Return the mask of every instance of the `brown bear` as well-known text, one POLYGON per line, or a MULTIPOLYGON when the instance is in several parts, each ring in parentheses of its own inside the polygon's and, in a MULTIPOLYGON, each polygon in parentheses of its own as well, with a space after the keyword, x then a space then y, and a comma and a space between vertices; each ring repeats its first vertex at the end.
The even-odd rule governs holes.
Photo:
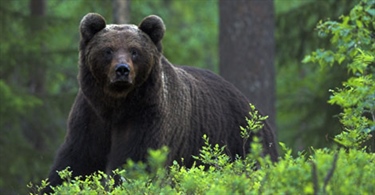
MULTIPOLYGON (((81 175, 87 175, 100 170, 109 173, 113 170, 120 167, 129 159, 136 161, 145 161, 148 148, 156 149, 166 145, 170 149, 166 164, 170 165, 172 161, 184 159, 184 165, 190 167, 193 163, 192 155, 198 155, 203 142, 202 137, 205 133, 209 137, 211 142, 226 146, 226 152, 233 160, 237 154, 243 156, 242 139, 240 135, 240 126, 246 126, 245 117, 249 117, 249 101, 231 84, 212 72, 191 67, 174 66, 163 56, 161 41, 166 30, 162 19, 154 15, 146 17, 139 25, 107 25, 103 17, 94 13, 88 13, 82 20, 80 24, 79 69, 78 79, 80 88, 70 113, 68 123, 68 131, 64 142, 58 152, 49 176, 50 185, 55 186, 62 182, 56 171, 64 169, 69 166, 74 176, 81 175)), ((273 133, 267 124, 259 133, 264 147, 264 154, 269 154, 275 162, 278 156, 273 133)))

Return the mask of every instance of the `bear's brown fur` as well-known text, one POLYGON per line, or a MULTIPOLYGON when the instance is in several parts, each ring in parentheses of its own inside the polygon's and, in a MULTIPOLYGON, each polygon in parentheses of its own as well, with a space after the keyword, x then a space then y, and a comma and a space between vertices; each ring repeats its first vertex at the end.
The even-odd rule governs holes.
MULTIPOLYGON (((70 166, 74 176, 79 175, 87 175, 99 170, 108 172, 121 166, 129 158, 135 161, 145 161, 148 148, 156 149, 165 145, 170 149, 167 164, 171 164, 173 160, 180 160, 184 157, 184 164, 189 167, 193 164, 192 155, 197 155, 203 143, 202 136, 206 133, 211 142, 226 146, 226 153, 234 159, 236 155, 243 155, 242 145, 243 141, 240 135, 240 126, 246 126, 245 116, 248 116, 249 108, 248 100, 231 84, 209 71, 188 67, 178 67, 173 65, 163 56, 161 43, 165 30, 164 22, 158 16, 147 16, 138 27, 134 25, 107 25, 103 17, 97 14, 90 13, 83 18, 80 25, 81 40, 80 44, 79 91, 69 116, 67 136, 57 155, 49 177, 52 186, 58 185, 62 182, 56 172, 70 166)), ((277 158, 274 136, 267 123, 259 133, 264 147, 264 154, 269 154, 275 162, 277 158)))

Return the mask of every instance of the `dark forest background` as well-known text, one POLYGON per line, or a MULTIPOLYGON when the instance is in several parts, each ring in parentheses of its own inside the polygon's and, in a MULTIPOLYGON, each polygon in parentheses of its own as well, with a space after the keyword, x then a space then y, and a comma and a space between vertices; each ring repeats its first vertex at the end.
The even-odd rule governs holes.
POLYGON ((337 87, 346 77, 345 69, 338 66, 323 70, 317 65, 309 65, 300 63, 304 56, 317 48, 330 48, 327 40, 319 39, 314 29, 320 19, 336 19, 342 14, 346 14, 358 1, 330 0, 277 0, 273 1, 241 0, 230 1, 206 0, 156 0, 126 0, 0 0, 0 194, 23 194, 27 192, 26 183, 37 182, 46 177, 56 151, 64 138, 66 127, 66 120, 78 88, 76 77, 78 70, 78 45, 79 39, 78 26, 81 19, 87 12, 97 12, 104 16, 108 23, 121 23, 128 22, 138 24, 146 15, 155 14, 161 16, 166 24, 167 30, 163 40, 164 54, 173 64, 190 65, 211 70, 221 75, 233 83, 248 96, 251 101, 266 114, 270 116, 270 121, 277 133, 278 140, 285 143, 296 151, 306 150, 309 146, 320 147, 327 147, 333 144, 333 137, 341 129, 337 115, 340 111, 338 107, 327 104, 330 94, 328 90, 337 87))

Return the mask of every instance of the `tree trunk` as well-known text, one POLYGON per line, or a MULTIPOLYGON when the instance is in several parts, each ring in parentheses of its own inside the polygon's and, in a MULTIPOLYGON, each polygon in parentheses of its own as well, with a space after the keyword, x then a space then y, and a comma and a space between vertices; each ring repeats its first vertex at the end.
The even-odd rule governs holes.
MULTIPOLYGON (((44 29, 44 24, 45 10, 46 4, 45 0, 30 0, 29 8, 30 8, 30 38, 32 40, 36 40, 35 44, 39 46, 40 48, 39 52, 43 52, 44 48, 43 39, 35 37, 40 37, 40 33, 42 33, 44 29)), ((29 74, 30 78, 28 85, 30 92, 35 95, 40 96, 44 94, 45 88, 46 68, 47 70, 46 63, 41 55, 33 55, 28 63, 30 64, 29 68, 30 68, 29 74)))
POLYGON ((219 46, 220 62, 219 66, 221 76, 233 84, 248 97, 249 101, 257 107, 261 111, 263 115, 269 115, 268 121, 274 130, 276 129, 275 120, 275 82, 274 53, 275 44, 274 39, 274 9, 272 0, 237 0, 233 1, 227 0, 219 0, 219 7, 220 21, 219 46))
POLYGON ((130 19, 130 0, 112 0, 113 12, 113 23, 116 24, 125 24, 129 23, 130 19))

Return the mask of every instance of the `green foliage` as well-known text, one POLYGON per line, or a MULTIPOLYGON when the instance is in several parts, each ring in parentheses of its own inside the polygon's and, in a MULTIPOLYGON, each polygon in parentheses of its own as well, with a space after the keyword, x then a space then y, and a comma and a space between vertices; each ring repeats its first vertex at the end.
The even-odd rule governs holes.
POLYGON ((331 116, 340 112, 340 107, 335 105, 330 107, 326 100, 331 96, 328 90, 339 86, 341 82, 347 78, 347 71, 341 66, 334 66, 330 69, 320 70, 319 66, 308 65, 300 63, 302 58, 318 48, 331 48, 329 40, 320 39, 316 33, 312 33, 319 20, 329 18, 336 19, 341 15, 349 12, 350 10, 358 1, 348 1, 326 0, 322 1, 312 0, 275 0, 275 8, 276 14, 275 18, 276 26, 275 36, 277 44, 276 43, 277 93, 277 138, 293 148, 293 151, 306 150, 312 145, 316 147, 328 147, 334 144, 333 137, 340 132, 340 122, 331 116))
MULTIPOLYGON (((250 103, 250 109, 249 114, 250 118, 246 118, 247 123, 246 127, 240 127, 240 134, 243 139, 242 147, 243 149, 243 156, 246 156, 246 147, 248 147, 246 144, 249 139, 250 138, 260 130, 262 129, 264 125, 264 121, 269 117, 267 116, 261 116, 258 111, 253 104, 250 103)), ((250 148, 251 146, 251 153, 247 155, 247 160, 252 159, 254 160, 252 162, 248 162, 248 164, 255 164, 255 160, 262 162, 261 156, 262 150, 262 146, 260 143, 260 139, 257 137, 253 137, 253 139, 250 148)))
POLYGON ((0 108, 0 115, 3 116, 0 121, 0 125, 7 120, 3 118, 3 117, 7 117, 7 114, 9 110, 11 110, 16 113, 21 114, 26 114, 29 109, 42 104, 41 100, 39 98, 32 96, 26 95, 28 94, 17 93, 8 85, 1 79, 0 80, 0 98, 2 101, 2 105, 0 108))
POLYGON ((352 148, 360 148, 364 142, 371 138, 371 132, 375 132, 375 45, 373 41, 375 34, 375 1, 371 0, 364 0, 353 8, 348 16, 341 16, 341 22, 333 21, 319 22, 317 29, 321 37, 331 36, 330 40, 334 48, 331 50, 319 49, 304 58, 303 62, 309 62, 318 63, 322 68, 326 68, 337 65, 345 66, 347 70, 350 74, 350 78, 342 84, 342 87, 331 90, 332 94, 328 103, 339 105, 343 111, 340 115, 340 121, 346 130, 336 136, 334 140, 345 147, 352 148))
POLYGON ((225 164, 227 164, 230 159, 228 156, 223 153, 225 146, 220 147, 217 143, 213 148, 212 146, 209 142, 209 137, 208 139, 207 135, 203 135, 204 145, 199 155, 200 156, 193 156, 193 158, 199 161, 216 169, 221 169, 223 168, 225 164))
MULTIPOLYGON (((272 163, 269 158, 262 158, 261 153, 261 144, 255 140, 251 145, 252 152, 243 159, 239 158, 229 162, 229 158, 224 152, 224 147, 210 145, 208 136, 203 136, 204 144, 200 153, 195 159, 204 165, 195 165, 191 168, 182 167, 175 161, 171 167, 165 168, 164 163, 167 158, 168 151, 165 147, 159 150, 149 150, 148 166, 143 163, 136 163, 129 161, 123 169, 114 171, 114 175, 120 176, 122 183, 114 187, 114 177, 99 172, 82 179, 78 177, 72 179, 71 172, 67 169, 58 173, 66 182, 54 188, 56 194, 371 194, 375 192, 375 176, 374 172, 375 154, 366 153, 362 150, 354 149, 347 150, 311 149, 311 154, 299 153, 297 157, 292 157, 292 150, 287 148, 282 142, 280 145, 284 151, 284 156, 276 163, 272 163)), ((252 113, 255 118, 248 120, 248 127, 258 124, 263 117, 253 112, 252 113)), ((36 194, 41 187, 30 185, 28 186, 35 189, 36 194)), ((253 132, 257 130, 257 125, 252 129, 246 129, 246 131, 253 132)))
MULTIPOLYGON (((101 172, 88 176, 85 180, 71 179, 69 170, 64 170, 59 174, 71 182, 66 182, 62 185, 55 188, 55 194, 371 194, 375 192, 375 179, 373 163, 375 163, 375 155, 354 149, 348 151, 341 149, 337 151, 331 151, 324 149, 314 149, 309 157, 304 154, 299 154, 296 158, 291 157, 291 150, 286 150, 284 155, 277 164, 273 164, 266 160, 264 165, 257 170, 250 168, 245 170, 244 167, 253 167, 253 164, 247 164, 249 159, 233 161, 223 164, 221 169, 217 169, 214 165, 206 167, 202 165, 193 167, 189 169, 176 163, 166 170, 163 165, 158 166, 155 172, 148 172, 144 169, 138 171, 143 174, 135 179, 128 179, 126 176, 137 169, 128 170, 128 169, 118 172, 124 178, 122 184, 118 186, 113 186, 114 182, 114 178, 101 172), (161 176, 157 172, 164 172, 161 176)), ((161 156, 165 156, 168 154, 161 152, 161 156)), ((152 158, 160 158, 156 156, 152 158)))
POLYGON ((251 134, 252 133, 256 133, 261 129, 264 127, 263 122, 269 117, 267 116, 262 116, 260 115, 258 109, 257 111, 254 105, 250 103, 250 109, 249 113, 250 119, 246 117, 247 125, 246 127, 240 127, 241 131, 241 137, 245 139, 249 139, 251 134))

